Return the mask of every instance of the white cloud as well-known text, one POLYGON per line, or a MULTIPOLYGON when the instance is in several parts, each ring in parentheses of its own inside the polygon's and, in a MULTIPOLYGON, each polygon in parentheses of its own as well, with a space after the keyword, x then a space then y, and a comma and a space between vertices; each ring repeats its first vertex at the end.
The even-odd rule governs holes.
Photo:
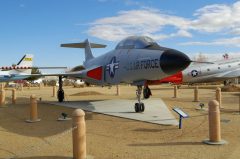
POLYGON ((218 45, 232 47, 230 46, 240 47, 240 37, 235 37, 231 38, 227 38, 219 39, 213 41, 207 42, 191 42, 181 43, 178 45, 186 45, 184 46, 191 45, 201 45, 199 46, 204 45, 202 46, 206 45, 204 46, 218 45))
POLYGON ((240 3, 239 1, 231 5, 219 4, 209 5, 199 9, 195 12, 196 19, 192 21, 190 29, 201 31, 204 32, 218 32, 225 31, 229 32, 240 33, 239 31, 240 23, 240 3))
MULTIPOLYGON (((237 36, 240 35, 240 0, 230 5, 224 4, 220 4, 208 5, 197 10, 192 14, 194 15, 192 19, 182 17, 173 15, 168 13, 163 13, 156 9, 144 7, 144 8, 137 10, 122 11, 118 12, 116 16, 101 18, 96 20, 90 24, 90 27, 87 32, 90 35, 102 39, 112 41, 116 41, 120 40, 125 37, 131 35, 147 35, 151 37, 156 40, 164 40, 169 38, 182 37, 189 38, 193 37, 196 32, 212 34, 217 34, 221 36, 229 35, 233 37, 229 38, 223 38, 209 42, 190 42, 180 44, 182 45, 216 45, 233 46, 240 47, 240 37, 237 36), (166 33, 165 28, 170 28, 171 31, 166 33)), ((138 5, 135 0, 125 0, 126 3, 138 5)), ((102 1, 107 1, 105 0, 99 0, 102 1)))
POLYGON ((174 37, 178 36, 185 37, 191 37, 191 33, 186 30, 188 25, 189 25, 190 21, 184 18, 179 17, 170 15, 163 14, 153 9, 144 9, 140 10, 123 11, 119 12, 117 16, 113 17, 109 17, 100 19, 92 23, 92 25, 88 31, 90 35, 103 39, 112 41, 119 40, 129 35, 151 35, 155 36, 155 39, 158 40, 164 39, 170 37, 174 37), (176 32, 171 34, 170 36, 165 35, 160 33, 165 26, 171 26, 175 28, 176 32))

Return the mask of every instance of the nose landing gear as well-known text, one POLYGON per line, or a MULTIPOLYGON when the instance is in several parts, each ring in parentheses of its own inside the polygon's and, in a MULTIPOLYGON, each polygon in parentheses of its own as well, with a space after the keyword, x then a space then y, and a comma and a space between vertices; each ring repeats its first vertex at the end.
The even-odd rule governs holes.
POLYGON ((138 102, 139 103, 135 103, 135 112, 138 112, 136 113, 140 112, 144 112, 145 108, 144 103, 141 102, 141 96, 142 90, 142 86, 137 86, 136 94, 138 102))

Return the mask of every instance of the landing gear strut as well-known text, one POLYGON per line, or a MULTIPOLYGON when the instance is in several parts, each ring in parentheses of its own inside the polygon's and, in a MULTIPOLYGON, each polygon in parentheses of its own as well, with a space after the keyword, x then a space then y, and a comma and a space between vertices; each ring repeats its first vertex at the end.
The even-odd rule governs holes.
POLYGON ((59 102, 63 102, 64 98, 64 91, 62 87, 63 87, 63 85, 62 76, 59 76, 59 83, 58 96, 58 100, 59 102))
POLYGON ((138 103, 135 103, 135 112, 138 112, 136 113, 140 112, 144 112, 145 108, 144 103, 141 102, 141 96, 142 90, 142 86, 137 86, 136 94, 137 96, 138 103))

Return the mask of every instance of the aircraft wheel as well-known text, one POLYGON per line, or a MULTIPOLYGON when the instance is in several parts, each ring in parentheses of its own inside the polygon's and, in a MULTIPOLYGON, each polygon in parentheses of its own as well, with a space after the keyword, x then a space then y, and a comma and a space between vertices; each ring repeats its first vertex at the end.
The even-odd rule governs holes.
POLYGON ((64 98, 64 91, 62 90, 58 90, 58 100, 59 102, 63 102, 64 98))
POLYGON ((139 103, 135 103, 135 111, 136 113, 140 112, 140 110, 139 103))
POLYGON ((143 95, 145 99, 148 99, 149 98, 151 94, 151 90, 147 87, 148 88, 144 88, 143 91, 143 95))
POLYGON ((145 108, 144 103, 135 103, 135 112, 138 112, 136 113, 140 112, 144 112, 145 108))
POLYGON ((144 112, 145 108, 144 103, 140 103, 140 112, 144 112))

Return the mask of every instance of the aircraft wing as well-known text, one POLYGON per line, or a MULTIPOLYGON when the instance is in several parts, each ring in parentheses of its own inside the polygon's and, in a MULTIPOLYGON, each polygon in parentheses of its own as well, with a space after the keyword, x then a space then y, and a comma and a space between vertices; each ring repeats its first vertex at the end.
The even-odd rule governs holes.
POLYGON ((240 77, 240 68, 232 71, 229 71, 222 73, 217 76, 217 78, 235 78, 240 77))
POLYGON ((90 68, 92 69, 87 69, 79 71, 70 72, 64 73, 49 73, 35 74, 30 75, 36 77, 47 76, 66 76, 78 78, 85 79, 99 80, 98 81, 102 80, 103 72, 103 66, 97 66, 95 67, 90 68))
POLYGON ((69 76, 73 77, 84 78, 83 75, 83 71, 79 71, 77 72, 60 73, 46 73, 36 74, 32 74, 30 75, 34 77, 49 76, 69 76))

